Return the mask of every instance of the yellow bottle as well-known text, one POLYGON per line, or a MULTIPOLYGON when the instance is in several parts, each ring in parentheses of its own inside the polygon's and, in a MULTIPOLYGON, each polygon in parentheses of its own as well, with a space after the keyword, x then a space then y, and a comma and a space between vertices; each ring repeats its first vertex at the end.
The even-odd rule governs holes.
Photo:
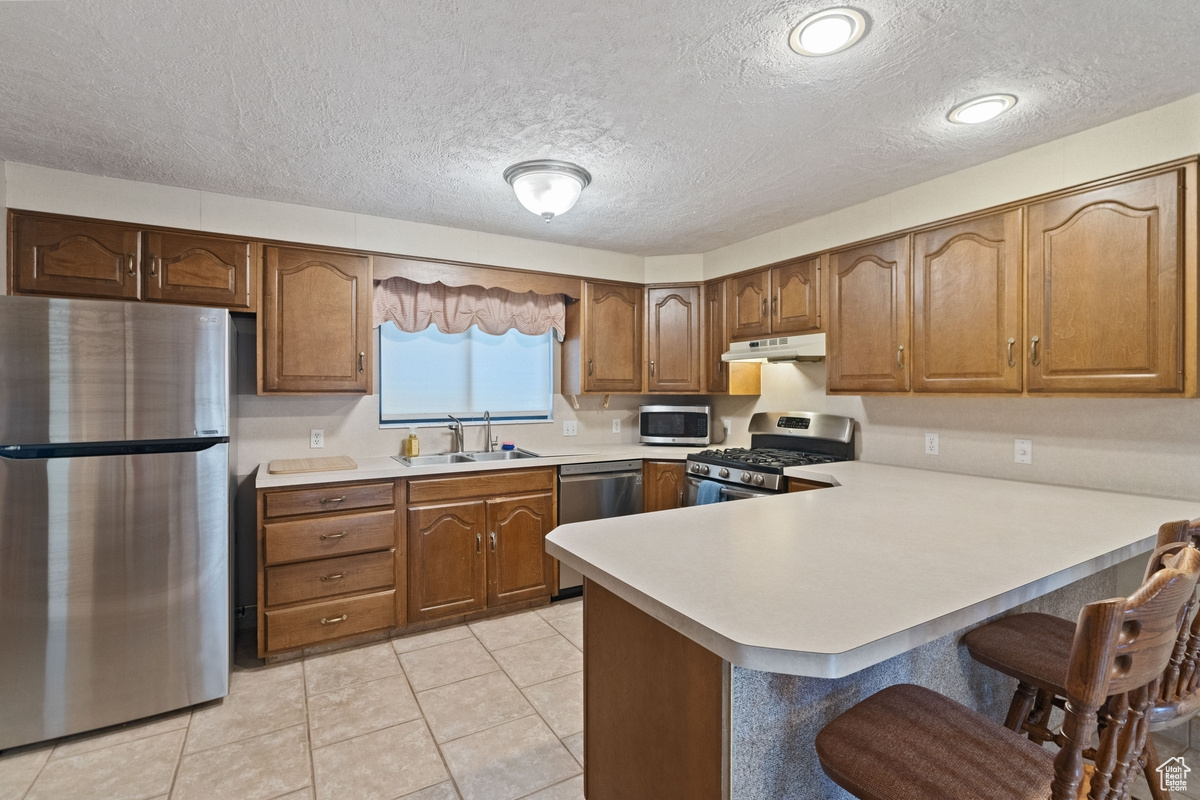
POLYGON ((404 444, 404 454, 408 457, 415 457, 419 455, 420 451, 419 439, 414 432, 411 431, 404 444))

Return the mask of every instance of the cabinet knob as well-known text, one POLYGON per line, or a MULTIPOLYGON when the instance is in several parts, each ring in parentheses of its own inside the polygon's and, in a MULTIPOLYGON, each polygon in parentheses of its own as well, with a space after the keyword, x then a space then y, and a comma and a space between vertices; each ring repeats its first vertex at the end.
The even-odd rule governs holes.
POLYGON ((1034 335, 1031 340, 1030 349, 1030 361, 1033 366, 1038 366, 1040 363, 1037 353, 1037 346, 1040 340, 1038 336, 1034 335))
POLYGON ((904 369, 903 356, 904 346, 900 345, 897 350, 896 361, 897 367, 900 371, 904 369))

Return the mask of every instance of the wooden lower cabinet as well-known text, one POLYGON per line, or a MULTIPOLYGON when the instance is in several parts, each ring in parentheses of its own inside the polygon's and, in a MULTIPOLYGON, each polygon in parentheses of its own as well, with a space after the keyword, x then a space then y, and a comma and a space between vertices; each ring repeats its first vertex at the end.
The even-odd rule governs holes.
POLYGON ((394 481, 353 484, 342 484, 258 491, 258 653, 261 658, 368 632, 394 628, 406 622, 406 539, 397 532, 402 519, 395 511, 397 488, 394 481))
POLYGON ((409 481, 407 514, 409 545, 409 621, 414 623, 467 614, 517 603, 549 598, 556 586, 554 562, 545 552, 544 538, 556 524, 555 472, 552 468, 485 473, 473 476, 422 479, 409 481))
POLYGON ((686 463, 677 461, 645 461, 643 465, 643 511, 648 512, 683 507, 686 491, 686 463))

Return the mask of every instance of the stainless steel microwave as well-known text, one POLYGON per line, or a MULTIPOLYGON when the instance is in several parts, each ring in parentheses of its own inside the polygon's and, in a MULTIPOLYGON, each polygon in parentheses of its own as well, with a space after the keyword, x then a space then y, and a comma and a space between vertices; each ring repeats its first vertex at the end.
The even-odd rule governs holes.
POLYGON ((648 444, 683 445, 708 445, 711 440, 711 406, 690 406, 644 405, 639 407, 640 442, 648 444))

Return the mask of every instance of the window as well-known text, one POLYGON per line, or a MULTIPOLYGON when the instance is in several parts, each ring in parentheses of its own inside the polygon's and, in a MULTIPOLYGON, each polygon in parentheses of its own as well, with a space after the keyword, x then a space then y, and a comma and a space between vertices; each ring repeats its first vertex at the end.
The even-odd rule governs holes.
POLYGON ((464 421, 482 420, 483 411, 489 411, 493 420, 524 421, 548 421, 552 418, 553 332, 534 336, 511 330, 500 336, 483 333, 475 326, 460 334, 443 334, 434 325, 418 333, 402 332, 389 322, 379 326, 380 380, 380 426, 446 422, 450 413, 464 421))

